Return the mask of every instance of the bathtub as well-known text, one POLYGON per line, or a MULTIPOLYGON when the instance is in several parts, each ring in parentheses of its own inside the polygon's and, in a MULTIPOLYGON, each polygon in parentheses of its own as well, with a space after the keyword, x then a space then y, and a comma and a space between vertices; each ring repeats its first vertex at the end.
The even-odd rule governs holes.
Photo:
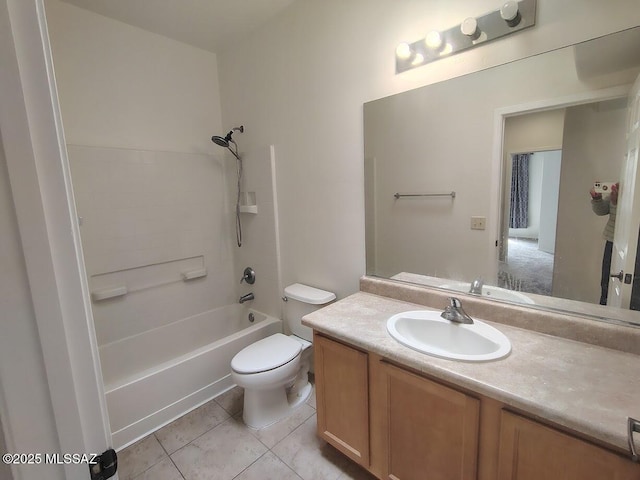
POLYGON ((282 321, 268 316, 239 304, 234 304, 198 314, 152 330, 104 345, 99 348, 114 449, 119 450, 213 398, 234 386, 230 376, 230 362, 234 355, 246 346, 258 340, 282 331, 282 321), (254 323, 249 320, 249 313, 253 313, 254 323))

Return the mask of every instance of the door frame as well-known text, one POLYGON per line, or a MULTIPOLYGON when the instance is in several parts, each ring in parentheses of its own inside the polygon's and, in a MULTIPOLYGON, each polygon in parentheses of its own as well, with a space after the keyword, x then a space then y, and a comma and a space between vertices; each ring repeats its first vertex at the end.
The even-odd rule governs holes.
MULTIPOLYGON (((43 0, 0 0, 0 20, 4 26, 0 35, 0 59, 3 66, 0 72, 0 128, 22 247, 41 352, 33 352, 42 356, 51 400, 52 418, 61 453, 101 453, 111 446, 111 437, 84 262, 52 61, 43 0)), ((67 479, 87 479, 87 465, 63 465, 64 475, 67 479)), ((13 446, 11 431, 29 426, 13 424, 15 419, 8 415, 3 420, 7 446, 13 446)), ((6 378, 0 380, 2 388, 21 388, 6 378)), ((22 478, 30 478, 27 470, 21 471, 18 466, 14 471, 22 478)))

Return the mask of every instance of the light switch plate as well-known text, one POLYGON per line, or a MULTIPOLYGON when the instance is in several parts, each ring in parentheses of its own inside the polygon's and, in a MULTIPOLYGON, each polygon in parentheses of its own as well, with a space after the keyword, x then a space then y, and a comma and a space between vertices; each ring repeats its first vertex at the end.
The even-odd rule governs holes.
POLYGON ((485 230, 486 228, 486 217, 482 216, 472 216, 471 219, 471 229, 474 230, 485 230))

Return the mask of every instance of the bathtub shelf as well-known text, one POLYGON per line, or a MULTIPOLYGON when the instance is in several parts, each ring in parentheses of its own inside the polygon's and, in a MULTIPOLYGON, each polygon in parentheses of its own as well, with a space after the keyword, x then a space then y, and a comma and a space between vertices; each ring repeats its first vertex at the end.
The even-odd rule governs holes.
POLYGON ((93 301, 99 301, 118 297, 126 295, 128 292, 127 286, 116 286, 118 287, 113 287, 96 290, 91 292, 91 297, 93 301))
POLYGON ((240 197, 240 204, 239 209, 241 213, 257 214, 258 212, 256 191, 248 191, 246 192, 242 191, 240 197))
POLYGON ((207 270, 206 268, 202 268, 200 269, 193 270, 182 272, 182 274, 181 274, 184 281, 188 281, 193 280, 198 278, 202 278, 207 276, 207 270))
POLYGON ((207 269, 204 263, 204 257, 200 255, 186 258, 173 259, 146 265, 141 265, 120 270, 94 274, 90 278, 91 298, 94 303, 152 289, 179 282, 187 282, 207 276, 207 269))
POLYGON ((258 213, 258 209, 257 205, 241 205, 240 208, 240 212, 243 213, 256 214, 258 213))

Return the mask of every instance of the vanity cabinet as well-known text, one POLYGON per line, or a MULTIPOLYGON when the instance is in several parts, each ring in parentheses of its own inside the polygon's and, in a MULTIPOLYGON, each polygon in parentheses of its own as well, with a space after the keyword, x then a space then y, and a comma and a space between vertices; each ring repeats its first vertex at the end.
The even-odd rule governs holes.
POLYGON ((544 479, 567 480, 640 480, 640 466, 612 452, 529 419, 503 410, 501 418, 498 475, 498 480, 535 480, 544 479))
POLYGON ((369 465, 369 417, 368 354, 316 334, 314 334, 314 343, 317 416, 318 434, 324 439, 356 462, 366 467, 369 465))
POLYGON ((431 479, 470 480, 476 478, 479 408, 479 401, 465 394, 405 370, 367 353, 315 333, 314 341, 318 434, 323 439, 379 477, 395 480, 423 479, 426 471, 431 479))
POLYGON ((473 480, 640 480, 640 465, 616 453, 512 412, 498 401, 451 387, 393 363, 374 353, 361 350, 314 332, 315 366, 318 428, 318 435, 380 479, 399 480, 473 480))

